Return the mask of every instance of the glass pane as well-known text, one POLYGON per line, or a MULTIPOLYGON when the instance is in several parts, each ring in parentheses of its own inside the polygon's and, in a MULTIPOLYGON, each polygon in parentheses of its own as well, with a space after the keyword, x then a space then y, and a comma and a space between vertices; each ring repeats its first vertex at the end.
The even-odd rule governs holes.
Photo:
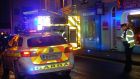
POLYGON ((66 44, 66 41, 63 37, 59 36, 50 36, 46 37, 36 37, 28 39, 27 43, 28 41, 28 44, 29 47, 34 47, 47 46, 58 45, 62 44, 66 44))

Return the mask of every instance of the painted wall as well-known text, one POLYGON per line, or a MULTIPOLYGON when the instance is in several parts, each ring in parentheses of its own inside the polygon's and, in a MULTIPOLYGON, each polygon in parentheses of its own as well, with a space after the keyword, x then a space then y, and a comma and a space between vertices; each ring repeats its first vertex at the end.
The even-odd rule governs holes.
MULTIPOLYGON (((126 22, 122 19, 125 18, 121 15, 123 14, 122 11, 116 11, 116 18, 117 22, 121 23, 120 24, 116 24, 116 37, 120 37, 122 33, 122 31, 120 25, 121 24, 126 22)), ((119 51, 124 51, 124 47, 123 46, 122 41, 120 41, 116 39, 116 43, 117 41, 116 45, 116 49, 119 51)))
POLYGON ((111 17, 110 13, 106 13, 106 15, 104 16, 102 16, 102 22, 101 27, 102 41, 102 50, 109 50, 111 47, 111 20, 110 15, 111 17))
POLYGON ((116 20, 115 17, 117 16, 113 17, 112 16, 112 8, 117 6, 113 6, 115 5, 117 5, 113 2, 110 3, 105 3, 104 6, 105 6, 104 9, 104 15, 102 15, 102 20, 101 18, 102 23, 101 21, 101 27, 102 41, 102 50, 108 50, 113 49, 117 46, 116 45, 114 37, 116 32, 116 30, 114 30, 116 26, 115 25, 114 23, 116 20), (113 21, 114 19, 114 22, 113 21))

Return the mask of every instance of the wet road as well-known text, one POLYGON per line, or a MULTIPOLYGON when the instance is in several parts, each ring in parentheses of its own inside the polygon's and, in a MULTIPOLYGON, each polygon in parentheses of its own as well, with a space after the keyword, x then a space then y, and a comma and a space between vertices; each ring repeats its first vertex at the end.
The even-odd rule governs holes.
MULTIPOLYGON (((140 79, 140 66, 133 66, 133 69, 131 73, 129 74, 131 75, 126 75, 122 74, 123 70, 123 68, 124 64, 122 63, 115 62, 106 60, 98 59, 89 57, 81 56, 75 56, 75 66, 70 75, 71 75, 71 79, 140 79)), ((67 79, 67 77, 62 77, 57 75, 51 74, 47 74, 49 75, 45 75, 35 76, 31 78, 33 79, 67 79)), ((10 79, 14 79, 14 76, 11 72, 10 77, 10 79)), ((0 71, 0 77, 2 74, 2 68, 0 71)))

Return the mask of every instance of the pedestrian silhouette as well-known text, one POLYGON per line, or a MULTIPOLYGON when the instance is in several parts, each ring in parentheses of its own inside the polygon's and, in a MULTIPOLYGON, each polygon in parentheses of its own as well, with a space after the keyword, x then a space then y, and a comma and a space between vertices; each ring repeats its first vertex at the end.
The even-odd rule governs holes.
POLYGON ((133 50, 134 44, 135 46, 134 39, 134 35, 133 30, 128 26, 129 25, 125 23, 121 25, 121 28, 123 32, 121 37, 122 39, 123 44, 124 48, 125 58, 125 62, 124 71, 125 73, 129 73, 132 69, 132 58, 131 57, 133 50))

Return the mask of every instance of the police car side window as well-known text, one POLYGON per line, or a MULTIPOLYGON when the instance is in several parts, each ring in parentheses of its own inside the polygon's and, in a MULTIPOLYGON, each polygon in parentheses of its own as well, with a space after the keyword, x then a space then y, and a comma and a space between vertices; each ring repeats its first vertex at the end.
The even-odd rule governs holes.
POLYGON ((45 37, 36 37, 28 39, 28 41, 27 42, 29 47, 33 47, 44 46, 50 46, 54 45, 67 44, 66 40, 62 37, 60 36, 49 36, 45 37))

